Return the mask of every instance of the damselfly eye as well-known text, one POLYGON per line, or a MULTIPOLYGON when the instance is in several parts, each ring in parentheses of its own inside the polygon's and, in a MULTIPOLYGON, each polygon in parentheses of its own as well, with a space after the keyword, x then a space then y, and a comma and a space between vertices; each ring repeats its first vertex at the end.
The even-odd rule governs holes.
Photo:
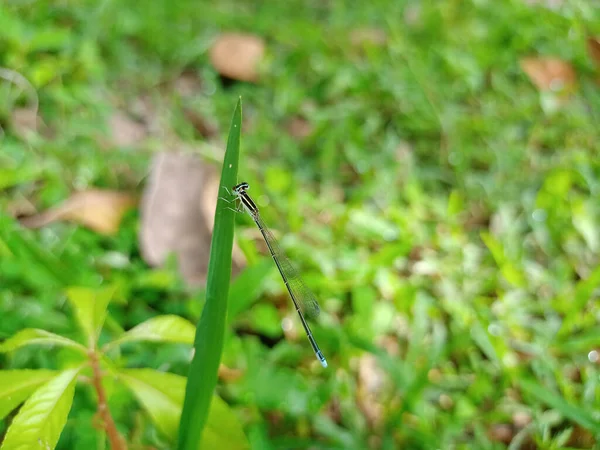
POLYGON ((239 193, 243 192, 249 189, 249 184, 246 182, 242 182, 233 187, 233 191, 239 193))

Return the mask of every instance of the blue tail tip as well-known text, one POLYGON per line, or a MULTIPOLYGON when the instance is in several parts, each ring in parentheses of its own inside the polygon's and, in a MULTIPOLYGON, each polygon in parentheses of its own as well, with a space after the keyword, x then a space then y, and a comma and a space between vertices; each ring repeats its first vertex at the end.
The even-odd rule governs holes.
POLYGON ((317 352, 316 353, 317 359, 319 360, 324 368, 327 368, 328 366, 326 359, 323 354, 319 351, 317 352))

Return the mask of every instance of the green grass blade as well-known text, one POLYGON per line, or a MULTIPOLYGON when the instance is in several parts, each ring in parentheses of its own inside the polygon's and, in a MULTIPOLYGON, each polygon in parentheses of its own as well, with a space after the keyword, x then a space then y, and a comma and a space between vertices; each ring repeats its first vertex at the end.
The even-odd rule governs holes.
POLYGON ((523 379, 518 382, 522 390, 533 397, 538 401, 549 406, 557 411, 565 417, 577 423, 597 436, 600 436, 600 425, 588 409, 584 409, 583 404, 576 404, 570 402, 539 384, 537 381, 523 379))
MULTIPOLYGON (((190 369, 180 424, 178 448, 189 450, 199 448, 203 432, 217 380, 217 373, 223 346, 227 309, 227 302, 231 272, 232 252, 234 228, 234 213, 229 203, 220 198, 217 203, 207 279, 206 302, 196 333, 195 344, 195 354, 190 369)), ((230 189, 237 181, 241 125, 241 98, 234 112, 224 159, 220 184, 230 189)), ((225 195, 225 191, 221 186, 218 193, 219 197, 225 195)))

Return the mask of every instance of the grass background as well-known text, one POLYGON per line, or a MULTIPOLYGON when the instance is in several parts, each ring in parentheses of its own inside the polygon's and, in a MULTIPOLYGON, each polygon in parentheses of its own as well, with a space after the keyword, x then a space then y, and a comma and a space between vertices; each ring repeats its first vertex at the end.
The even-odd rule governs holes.
MULTIPOLYGON (((113 114, 144 96, 160 111, 170 140, 217 157, 181 111, 189 106, 215 123, 223 140, 238 97, 245 99, 240 176, 269 201, 264 220, 282 233, 284 244, 320 300, 323 318, 312 327, 331 368, 320 370, 274 270, 259 253, 250 234, 239 232, 238 241, 250 261, 236 291, 235 315, 225 342, 223 363, 242 374, 232 380, 222 377, 217 391, 238 413, 254 448, 424 448, 507 448, 591 448, 597 445, 600 396, 597 350, 600 345, 598 285, 600 166, 598 156, 600 101, 598 71, 586 51, 586 36, 600 34, 600 9, 595 1, 531 2, 521 1, 361 2, 195 2, 73 1, 5 1, 0 7, 0 66, 18 71, 32 83, 39 97, 41 115, 51 134, 19 137, 14 128, 14 112, 28 101, 12 84, 0 81, 0 189, 0 209, 9 213, 23 198, 42 209, 58 204, 76 190, 99 186, 131 192, 142 190, 152 154, 164 148, 164 135, 153 136, 141 145, 113 146, 107 139, 113 114), (225 83, 209 64, 208 49, 220 31, 251 32, 266 39, 268 51, 260 83, 225 83), (569 101, 558 108, 530 82, 518 63, 523 57, 557 56, 574 67, 579 81, 569 101), (386 45, 353 46, 351 33, 366 27, 385 32, 386 45), (179 95, 173 87, 184 72, 201 81, 193 94, 179 95), (289 132, 289 121, 303 118, 313 131, 302 139, 289 132), (294 329, 283 339, 283 317, 292 319, 294 329)), ((172 265, 162 271, 150 270, 138 255, 138 216, 133 212, 113 238, 71 224, 58 223, 37 231, 23 230, 8 213, 0 216, 1 248, 21 244, 19 258, 0 260, 0 339, 28 326, 69 334, 74 326, 64 302, 64 286, 101 282, 119 285, 121 303, 110 310, 115 321, 125 329, 159 313, 176 313, 197 321, 203 294, 187 291, 172 265)), ((95 443, 93 396, 80 391, 58 448, 81 448, 95 443)), ((132 442, 166 448, 132 398, 115 395, 110 408, 132 442)), ((187 348, 141 346, 125 356, 130 367, 155 367, 186 375, 187 348)), ((63 361, 54 355, 31 350, 0 361, 3 368, 57 368, 63 361)), ((240 217, 240 227, 253 225, 240 217)))

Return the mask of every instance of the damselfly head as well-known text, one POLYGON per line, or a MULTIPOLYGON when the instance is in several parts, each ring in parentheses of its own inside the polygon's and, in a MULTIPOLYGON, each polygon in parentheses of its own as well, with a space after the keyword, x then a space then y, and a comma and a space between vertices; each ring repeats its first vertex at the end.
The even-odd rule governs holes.
POLYGON ((236 193, 241 193, 249 189, 249 184, 246 182, 242 182, 233 187, 233 191, 236 193))

